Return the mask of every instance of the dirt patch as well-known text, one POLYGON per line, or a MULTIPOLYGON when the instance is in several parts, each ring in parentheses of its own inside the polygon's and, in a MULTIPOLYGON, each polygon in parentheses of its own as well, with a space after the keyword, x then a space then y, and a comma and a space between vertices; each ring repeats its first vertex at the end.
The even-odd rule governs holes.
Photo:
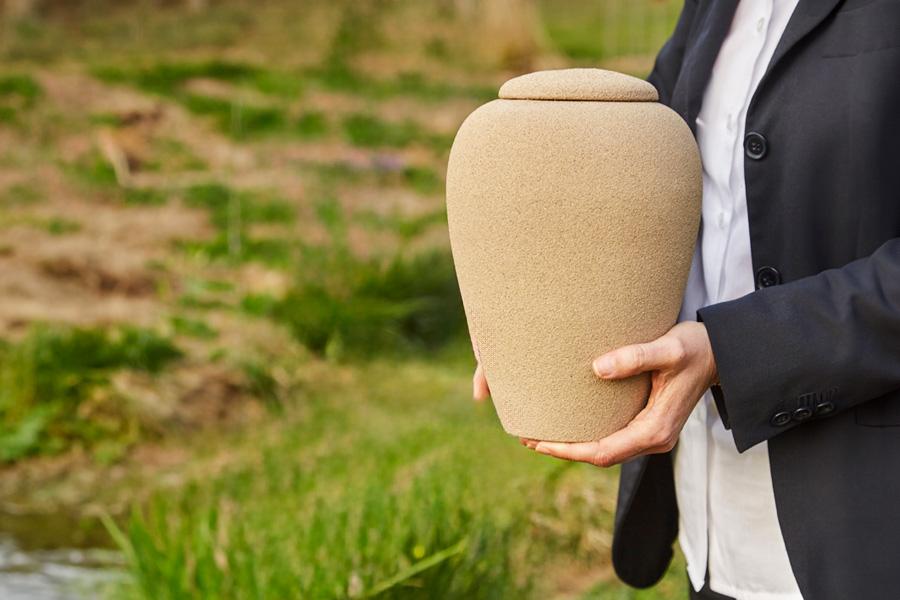
POLYGON ((143 373, 128 371, 118 372, 112 380, 113 389, 130 399, 149 427, 157 429, 159 433, 172 433, 172 429, 190 431, 236 423, 243 423, 258 417, 262 414, 259 404, 249 397, 246 379, 240 371, 229 365, 188 363, 155 377, 143 373))
POLYGON ((79 257, 59 256, 41 261, 39 271, 53 279, 70 282, 100 294, 117 294, 129 297, 147 296, 153 294, 158 279, 148 272, 117 272, 109 270, 89 257, 79 257))
MULTIPOLYGON (((257 365, 281 392, 303 385, 297 379, 325 377, 281 324, 241 312, 241 300, 250 293, 283 297, 295 279, 297 264, 288 268, 187 253, 176 249, 177 241, 215 240, 220 233, 207 210, 187 208, 182 201, 187 186, 217 182, 236 190, 265 193, 292 204, 297 210, 296 223, 247 224, 247 236, 313 244, 329 242, 316 211, 317 203, 332 195, 346 214, 349 246, 362 255, 397 245, 393 225, 370 225, 356 218, 366 213, 389 219, 419 218, 441 207, 440 183, 445 158, 430 135, 449 134, 475 104, 463 98, 425 102, 397 97, 379 100, 309 89, 309 95, 296 100, 248 94, 247 102, 284 104, 292 119, 297 111, 317 110, 327 114, 328 128, 321 137, 284 134, 237 140, 220 133, 213 118, 193 114, 174 100, 99 81, 71 64, 34 74, 45 94, 30 119, 41 126, 40 136, 25 128, 0 131, 0 194, 14 186, 34 187, 38 201, 0 207, 15 219, 3 224, 0 258, 0 337, 18 339, 36 322, 97 326, 126 324, 157 329, 173 337, 187 357, 157 376, 127 370, 114 373, 107 391, 131 405, 147 434, 112 465, 99 464, 98 457, 77 448, 59 457, 29 459, 0 472, 0 506, 9 498, 27 498, 30 509, 60 505, 110 508, 117 501, 96 493, 101 487, 126 487, 131 501, 142 479, 183 481, 204 464, 190 451, 153 442, 164 438, 179 446, 207 431, 221 434, 261 422, 274 401, 256 388, 247 370, 257 365), (422 131, 396 149, 370 139, 374 147, 354 147, 346 134, 344 116, 360 112, 384 120, 388 129, 413 120, 422 131), (191 285, 219 284, 208 307, 185 302, 191 285), (203 334, 183 330, 186 320, 198 325, 203 334), (51 229, 53 220, 67 224, 62 232, 51 229), (303 365, 303 374, 293 372, 294 365, 303 365), (410 182, 410 170, 421 179, 410 182)), ((213 80, 196 80, 187 89, 211 97, 228 97, 234 90, 213 80)), ((216 468, 228 463, 227 452, 216 452, 216 468)), ((437 243, 447 246, 442 233, 437 243)))
POLYGON ((149 327, 157 320, 161 307, 150 298, 103 295, 76 282, 56 279, 41 272, 40 268, 19 261, 13 256, 0 257, 0 271, 4 272, 0 286, 0 334, 17 337, 25 332, 30 324, 36 322, 61 322, 80 325, 103 325, 126 322, 149 327))
POLYGON ((65 189, 65 185, 50 178, 46 184, 48 199, 36 207, 21 211, 36 218, 52 216, 79 225, 78 231, 56 235, 37 227, 20 225, 5 229, 3 233, 5 251, 0 254, 0 269, 4 274, 0 286, 0 332, 21 332, 31 321, 59 321, 82 325, 134 322, 149 325, 159 314, 162 308, 156 296, 160 286, 177 286, 177 275, 153 268, 154 262, 162 264, 171 253, 173 241, 180 239, 202 237, 211 234, 205 214, 176 205, 157 207, 128 207, 105 202, 87 201, 65 189))

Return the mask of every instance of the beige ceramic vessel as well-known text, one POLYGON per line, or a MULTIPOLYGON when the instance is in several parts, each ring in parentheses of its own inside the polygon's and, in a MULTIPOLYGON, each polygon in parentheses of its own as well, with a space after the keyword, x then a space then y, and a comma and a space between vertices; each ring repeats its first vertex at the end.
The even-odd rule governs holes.
POLYGON ((447 204, 452 250, 469 325, 502 425, 509 434, 545 440, 578 441, 597 439, 623 427, 645 404, 649 389, 648 375, 617 382, 599 381, 591 372, 591 360, 602 352, 630 343, 649 341, 668 331, 677 318, 700 220, 701 174, 698 150, 689 128, 675 112, 660 104, 653 85, 626 75, 592 68, 537 72, 513 79, 501 86, 499 98, 472 112, 459 130, 450 155, 447 178, 447 204))

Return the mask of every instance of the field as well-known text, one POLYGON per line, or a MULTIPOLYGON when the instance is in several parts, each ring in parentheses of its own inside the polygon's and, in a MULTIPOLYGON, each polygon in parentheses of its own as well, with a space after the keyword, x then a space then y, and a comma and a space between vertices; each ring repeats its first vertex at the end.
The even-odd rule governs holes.
POLYGON ((464 117, 517 72, 574 65, 603 66, 643 76, 678 15, 679 3, 668 0, 464 0, 137 2, 22 0, 0 4, 0 345, 0 595, 4 597, 217 598, 681 598, 687 590, 679 561, 657 588, 639 593, 617 583, 608 562, 617 473, 552 460, 526 451, 502 431, 490 406, 473 405, 468 395, 473 364, 447 242, 443 198, 444 168, 454 133, 464 117), (54 552, 73 549, 82 559, 58 559, 54 552), (55 576, 61 565, 79 573, 74 577, 55 576))

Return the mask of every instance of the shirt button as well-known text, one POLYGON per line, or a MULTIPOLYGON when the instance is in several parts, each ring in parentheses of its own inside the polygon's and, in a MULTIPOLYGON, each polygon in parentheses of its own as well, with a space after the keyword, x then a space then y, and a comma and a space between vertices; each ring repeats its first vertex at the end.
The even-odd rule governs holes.
POLYGON ((766 22, 765 18, 761 18, 757 21, 756 28, 757 32, 760 33, 762 32, 765 26, 765 22, 766 22))
POLYGON ((754 160, 760 160, 766 155, 768 148, 767 140, 763 135, 757 132, 750 132, 745 136, 744 145, 746 156, 754 160))
POLYGON ((781 274, 776 268, 769 266, 764 266, 756 271, 756 283, 759 288, 765 288, 777 285, 781 282, 781 274))
POLYGON ((772 416, 770 421, 773 426, 780 427, 787 425, 791 420, 791 415, 787 412, 779 412, 772 416))
POLYGON ((733 113, 729 113, 726 118, 726 127, 729 132, 733 132, 734 131, 735 121, 733 113))
POLYGON ((724 212, 720 212, 718 216, 718 225, 719 227, 724 229, 726 225, 727 219, 726 213, 724 212))

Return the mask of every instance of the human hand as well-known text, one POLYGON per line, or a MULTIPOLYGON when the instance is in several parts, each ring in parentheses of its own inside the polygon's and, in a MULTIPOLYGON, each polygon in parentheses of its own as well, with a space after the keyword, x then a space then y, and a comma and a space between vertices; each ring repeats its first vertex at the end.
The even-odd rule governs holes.
POLYGON ((612 380, 624 378, 651 371, 652 387, 647 405, 626 427, 598 441, 577 443, 563 443, 521 439, 523 444, 538 452, 563 459, 590 463, 602 467, 608 467, 645 454, 668 452, 673 448, 687 419, 701 397, 717 379, 717 369, 705 325, 698 322, 682 322, 655 341, 622 347, 598 357, 593 364, 594 373, 600 378, 612 380))

